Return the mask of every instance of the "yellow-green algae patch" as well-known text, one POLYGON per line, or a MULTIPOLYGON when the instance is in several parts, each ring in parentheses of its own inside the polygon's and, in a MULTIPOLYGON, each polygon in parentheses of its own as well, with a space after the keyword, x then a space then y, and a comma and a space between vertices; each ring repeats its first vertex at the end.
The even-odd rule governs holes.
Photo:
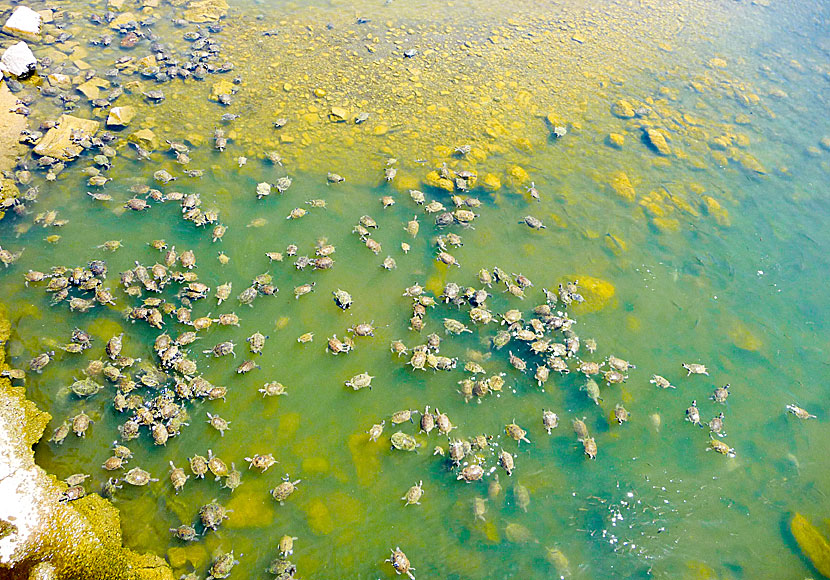
POLYGON ((799 513, 795 513, 791 522, 790 527, 792 533, 803 553, 808 557, 815 568, 819 572, 825 577, 830 578, 830 544, 820 532, 803 516, 799 513))
MULTIPOLYGON (((41 437, 51 417, 26 399, 24 387, 12 385, 8 378, 0 378, 0 496, 11 499, 0 505, 0 569, 4 578, 16 579, 30 578, 33 574, 40 578, 83 578, 143 580, 173 580, 172 571, 162 559, 154 555, 137 553, 122 547, 119 511, 101 496, 91 494, 72 502, 60 502, 61 496, 68 486, 35 464, 32 447, 41 437)), ((8 320, 0 312, 0 341, 6 343, 11 329, 8 320)), ((0 350, 0 369, 7 369, 4 350, 0 350)))

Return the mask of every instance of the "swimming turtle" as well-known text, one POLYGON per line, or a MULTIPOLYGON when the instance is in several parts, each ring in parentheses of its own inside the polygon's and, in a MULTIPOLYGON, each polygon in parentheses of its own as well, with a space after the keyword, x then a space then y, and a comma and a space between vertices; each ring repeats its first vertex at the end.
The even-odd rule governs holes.
POLYGON ((786 410, 798 418, 803 420, 816 418, 816 415, 810 413, 806 410, 794 404, 786 404, 786 410))
POLYGON ((401 499, 406 501, 406 506, 413 504, 420 505, 420 499, 424 493, 422 487, 422 481, 420 481, 415 485, 411 486, 406 493, 401 499))
POLYGON ((542 420, 543 426, 546 430, 548 434, 551 434, 551 430, 556 428, 558 425, 558 418, 557 414, 549 410, 543 410, 542 416, 542 420))
POLYGON ((519 426, 514 422, 505 426, 505 432, 512 438, 520 444, 522 440, 530 444, 530 440, 526 438, 527 432, 519 426))
POLYGON ((688 371, 687 377, 693 374, 700 374, 707 375, 709 374, 706 366, 702 364, 694 363, 683 363, 682 367, 688 371))
POLYGON ((296 487, 302 480, 291 481, 289 476, 287 473, 280 484, 271 490, 271 496, 283 506, 285 500, 296 490, 296 487))
POLYGON ((374 376, 369 375, 369 374, 365 372, 353 376, 353 377, 345 382, 345 385, 354 389, 355 390, 359 390, 365 388, 371 388, 371 383, 374 376))
POLYGON ((729 390, 730 384, 726 383, 724 386, 718 387, 714 390, 713 394, 711 397, 712 400, 719 403, 725 403, 729 395, 729 390))
POLYGON ((392 554, 386 561, 391 563, 397 575, 405 574, 412 580, 414 580, 414 574, 412 573, 415 569, 411 565, 409 560, 404 552, 397 546, 395 550, 391 550, 392 554))
POLYGON ((700 418, 699 411, 696 404, 696 400, 693 400, 691 406, 686 409, 686 420, 690 421, 694 425, 702 426, 700 422, 700 418))
POLYGON ((664 389, 671 388, 677 388, 671 384, 669 380, 659 375, 654 374, 649 382, 659 387, 664 389))
POLYGON ((408 451, 414 451, 419 446, 414 437, 400 431, 396 431, 390 438, 392 447, 399 450, 408 451))

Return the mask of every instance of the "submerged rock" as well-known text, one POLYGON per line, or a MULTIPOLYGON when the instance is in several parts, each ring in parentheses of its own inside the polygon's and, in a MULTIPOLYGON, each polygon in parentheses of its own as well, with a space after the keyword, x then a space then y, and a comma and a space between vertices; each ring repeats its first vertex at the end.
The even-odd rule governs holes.
POLYGON ((796 513, 790 523, 790 530, 804 555, 808 557, 815 568, 825 577, 830 577, 830 544, 820 532, 803 516, 799 513, 796 513))
POLYGON ((648 142, 660 155, 666 156, 671 155, 671 150, 668 144, 665 136, 660 130, 652 128, 645 128, 645 135, 648 142))
POLYGON ((228 3, 224 0, 195 0, 189 3, 184 13, 184 18, 190 22, 199 23, 217 21, 226 15, 229 8, 228 3))
POLYGON ((100 125, 98 121, 80 118, 65 114, 60 117, 57 126, 49 130, 35 147, 34 152, 39 155, 52 157, 65 161, 75 158, 83 151, 83 147, 72 140, 73 133, 80 133, 92 136, 96 133, 100 125))
POLYGON ((136 112, 134 107, 130 106, 121 106, 119 107, 115 107, 110 110, 106 123, 107 127, 120 127, 127 126, 134 117, 136 112))
POLYGON ((0 59, 0 72, 5 73, 18 78, 24 78, 29 76, 36 70, 37 60, 25 41, 21 41, 7 48, 0 59))

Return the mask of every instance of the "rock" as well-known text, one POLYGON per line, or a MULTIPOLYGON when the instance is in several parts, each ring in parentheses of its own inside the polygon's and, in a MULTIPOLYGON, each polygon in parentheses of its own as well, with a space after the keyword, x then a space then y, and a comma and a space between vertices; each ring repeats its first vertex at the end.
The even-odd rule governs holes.
POLYGON ((77 87, 77 90, 86 96, 89 100, 93 100, 99 98, 101 89, 109 88, 110 84, 108 81, 96 77, 95 76, 77 87))
POLYGON ((819 143, 821 147, 822 148, 827 151, 830 151, 830 136, 826 136, 821 139, 819 143))
POLYGON ((120 127, 127 126, 134 117, 136 113, 135 108, 131 106, 120 106, 118 107, 113 107, 110 111, 105 124, 109 127, 120 127))
POLYGON ((714 68, 718 68, 722 69, 727 67, 727 63, 724 59, 715 57, 709 60, 708 63, 710 67, 714 68))
MULTIPOLYGON (((15 199, 19 196, 19 189, 13 180, 0 177, 0 203, 4 203, 8 200, 15 199)), ((4 211, 0 211, 0 220, 4 217, 5 213, 4 211)))
POLYGON ((129 141, 137 144, 143 148, 150 151, 155 150, 158 146, 158 140, 153 131, 149 129, 145 128, 132 133, 128 138, 129 141))
POLYGON ((619 100, 612 105, 611 112, 614 116, 624 119, 629 119, 635 117, 635 112, 633 107, 628 101, 624 100, 619 100))
POLYGON ((224 94, 231 95, 235 90, 235 85, 230 81, 226 79, 223 79, 216 82, 212 85, 211 91, 209 99, 213 101, 218 101, 218 96, 224 94))
POLYGON ((621 149, 624 144, 624 137, 622 134, 614 133, 610 133, 607 138, 607 144, 612 147, 617 149, 621 149))
POLYGON ((36 70, 37 60, 25 41, 21 41, 7 48, 0 59, 0 72, 5 73, 18 78, 24 78, 29 76, 36 70))
POLYGON ((136 16, 133 12, 126 12, 120 14, 114 19, 109 23, 109 27, 114 30, 118 30, 126 26, 129 22, 134 21, 138 21, 142 19, 136 16))
POLYGON ((575 280, 579 280, 578 289, 579 293, 583 296, 584 302, 571 305, 572 309, 581 313, 594 312, 614 304, 615 287, 608 281, 595 277, 582 274, 578 275, 574 274, 561 279, 563 283, 575 280))
POLYGON ((508 168, 507 173, 508 178, 513 184, 516 187, 523 185, 530 182, 530 177, 526 170, 517 165, 513 165, 508 168))
POLYGON ((667 142, 664 134, 660 130, 646 127, 645 130, 645 135, 648 142, 660 155, 666 156, 671 155, 671 150, 667 142))
POLYGON ((193 0, 187 6, 184 12, 184 18, 191 22, 198 23, 217 21, 226 15, 229 8, 228 3, 224 0, 193 0))
POLYGON ((496 175, 492 173, 486 173, 482 178, 481 183, 482 187, 486 190, 492 192, 498 191, 502 186, 500 178, 496 175))
POLYGON ((41 15, 33 10, 25 6, 18 6, 6 22, 2 29, 4 33, 29 40, 37 40, 40 38, 41 26, 41 15))
MULTIPOLYGON (((10 170, 16 163, 16 158, 25 147, 19 143, 20 132, 27 126, 27 117, 11 112, 16 103, 17 99, 2 80, 0 80, 0 171, 10 170)), ((5 185, 0 190, 0 201, 5 196, 5 185)))
POLYGON ((615 173, 611 176, 610 184, 614 192, 628 201, 634 201, 636 194, 635 190, 629 178, 625 172, 620 171, 615 173))
POLYGON ((330 121, 335 122, 342 122, 346 121, 349 117, 349 111, 342 107, 337 106, 333 106, 330 110, 329 117, 330 121))
POLYGON ((33 149, 35 153, 42 156, 48 156, 67 161, 76 157, 84 150, 81 146, 73 142, 70 138, 74 131, 91 136, 96 133, 100 125, 98 121, 78 118, 64 113, 60 118, 57 126, 49 130, 33 149))
POLYGON ((820 532, 803 516, 799 513, 795 513, 790 525, 790 530, 802 552, 809 558, 816 570, 826 577, 830 577, 830 544, 820 532))
POLYGON ((454 184, 451 180, 441 177, 437 171, 433 170, 428 173, 425 178, 425 183, 429 186, 435 188, 443 189, 449 192, 453 192, 455 188, 454 184))

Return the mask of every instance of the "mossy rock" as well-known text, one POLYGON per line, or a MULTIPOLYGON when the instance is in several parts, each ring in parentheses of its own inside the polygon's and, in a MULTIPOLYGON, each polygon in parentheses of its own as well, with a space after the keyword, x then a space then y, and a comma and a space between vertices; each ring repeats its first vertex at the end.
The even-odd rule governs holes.
POLYGON ((790 523, 790 531, 798 544, 802 552, 811 562, 815 569, 825 577, 830 578, 830 544, 820 532, 803 516, 799 513, 796 513, 790 523))

